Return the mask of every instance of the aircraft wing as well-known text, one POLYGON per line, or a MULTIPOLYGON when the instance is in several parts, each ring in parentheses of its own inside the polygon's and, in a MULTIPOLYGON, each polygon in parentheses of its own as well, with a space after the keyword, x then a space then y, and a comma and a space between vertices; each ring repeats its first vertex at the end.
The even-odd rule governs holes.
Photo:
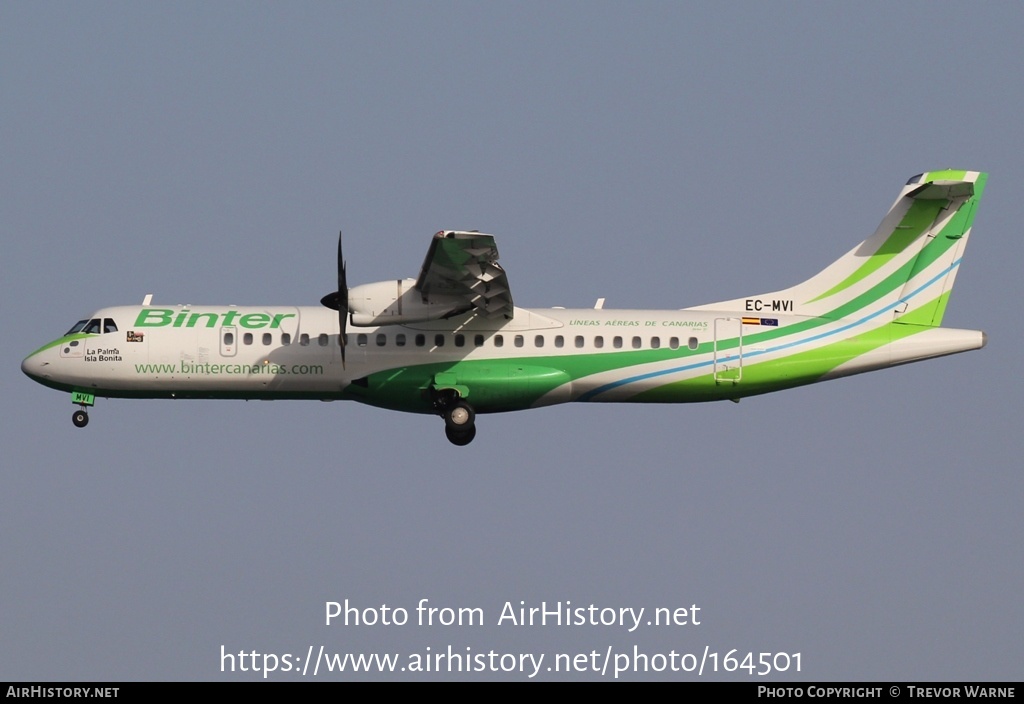
POLYGON ((465 300, 468 310, 475 309, 478 314, 488 318, 506 317, 512 319, 514 308, 505 271, 497 262, 498 254, 493 236, 476 232, 442 231, 434 235, 415 286, 425 299, 459 297, 465 300))

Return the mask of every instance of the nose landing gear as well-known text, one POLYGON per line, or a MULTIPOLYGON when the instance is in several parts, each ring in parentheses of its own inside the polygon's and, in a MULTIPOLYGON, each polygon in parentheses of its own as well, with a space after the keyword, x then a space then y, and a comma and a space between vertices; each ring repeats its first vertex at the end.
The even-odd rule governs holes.
POLYGON ((89 423, 89 417, 86 408, 95 404, 95 397, 92 393, 85 391, 72 391, 72 403, 78 405, 80 409, 73 412, 72 421, 75 426, 79 428, 83 428, 89 423))

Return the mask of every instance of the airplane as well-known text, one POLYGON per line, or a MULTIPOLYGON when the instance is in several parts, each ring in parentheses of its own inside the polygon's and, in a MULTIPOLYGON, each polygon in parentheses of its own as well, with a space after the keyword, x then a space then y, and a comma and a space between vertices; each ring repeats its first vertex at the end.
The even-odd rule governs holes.
POLYGON ((742 398, 985 347, 985 332, 940 327, 988 175, 977 171, 945 170, 921 173, 908 180, 874 234, 813 277, 787 289, 676 310, 605 310, 602 299, 589 309, 527 309, 515 307, 493 236, 475 231, 441 231, 434 235, 418 277, 348 287, 340 233, 337 254, 337 290, 323 297, 320 306, 153 305, 150 293, 140 305, 104 308, 77 322, 66 334, 31 353, 22 363, 22 371, 40 384, 72 394, 74 426, 85 427, 96 397, 123 398, 352 400, 382 408, 442 416, 448 441, 464 447, 476 436, 476 415, 534 408, 569 402, 682 403, 742 398))

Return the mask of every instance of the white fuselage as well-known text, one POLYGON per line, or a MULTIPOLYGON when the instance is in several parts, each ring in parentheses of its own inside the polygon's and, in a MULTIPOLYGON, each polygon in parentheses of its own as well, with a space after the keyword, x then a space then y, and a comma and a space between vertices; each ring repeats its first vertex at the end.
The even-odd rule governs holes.
MULTIPOLYGON (((402 410, 430 412, 429 404, 401 397, 400 391, 447 383, 458 389, 471 377, 475 388, 497 383, 498 389, 476 394, 480 413, 574 401, 689 401, 735 398, 821 379, 819 369, 795 364, 787 370, 784 360, 797 352, 829 348, 828 338, 849 336, 850 321, 819 321, 811 327, 804 316, 751 317, 701 310, 516 309, 513 320, 495 321, 470 316, 464 323, 450 320, 417 324, 349 328, 343 364, 336 313, 323 307, 123 306, 99 310, 93 318, 108 322, 102 333, 65 339, 30 356, 23 365, 26 373, 51 386, 118 397, 353 399, 402 410), (365 381, 400 373, 410 376, 403 387, 365 381), (767 361, 777 369, 769 379, 749 373, 767 361), (662 397, 656 393, 676 383, 679 391, 662 397)), ((983 346, 981 332, 928 328, 905 340, 880 344, 835 367, 827 376, 840 376, 983 346)), ((883 330, 889 319, 859 321, 864 333, 883 330)))

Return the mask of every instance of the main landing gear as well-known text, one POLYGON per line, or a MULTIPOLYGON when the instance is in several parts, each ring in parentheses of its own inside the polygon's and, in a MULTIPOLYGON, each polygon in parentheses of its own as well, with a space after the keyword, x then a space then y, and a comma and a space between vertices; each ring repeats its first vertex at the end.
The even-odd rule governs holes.
POLYGON ((476 436, 475 419, 475 412, 469 404, 456 395, 452 395, 438 402, 439 411, 445 422, 445 434, 449 441, 456 446, 464 446, 469 444, 476 436))

